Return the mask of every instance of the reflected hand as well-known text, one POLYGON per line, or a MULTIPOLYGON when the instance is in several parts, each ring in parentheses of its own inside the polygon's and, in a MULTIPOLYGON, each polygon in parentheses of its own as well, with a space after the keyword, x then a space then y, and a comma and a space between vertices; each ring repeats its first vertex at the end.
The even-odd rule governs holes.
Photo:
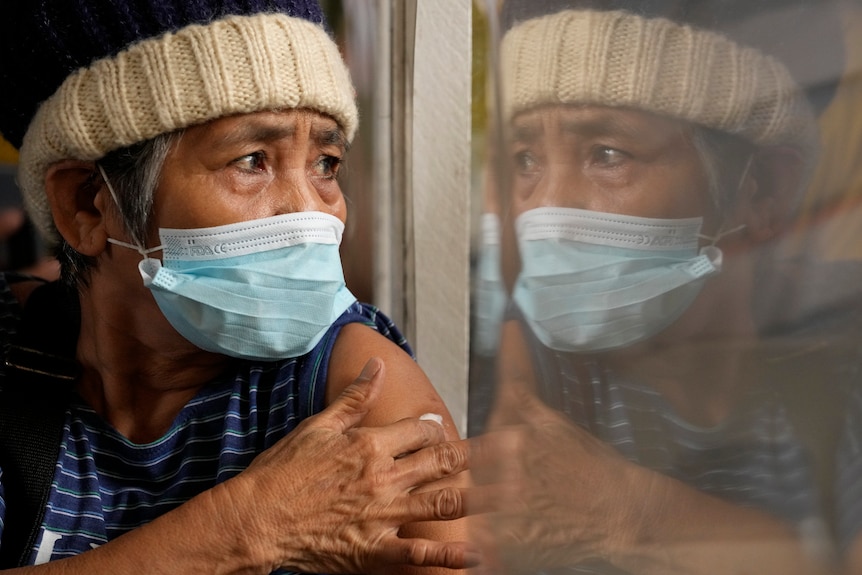
POLYGON ((465 543, 432 541, 399 537, 399 529, 408 522, 457 519, 464 515, 461 490, 454 488, 411 494, 415 487, 464 471, 467 466, 467 445, 463 442, 444 442, 443 427, 433 421, 407 419, 379 428, 357 427, 379 393, 384 374, 383 362, 372 358, 359 377, 327 409, 303 422, 297 429, 261 455, 236 479, 231 489, 235 504, 249 510, 248 544, 271 560, 271 568, 286 567, 302 571, 348 573, 371 572, 396 564, 461 568, 476 563, 476 556, 465 543))
POLYGON ((541 401, 534 393, 533 371, 518 330, 509 323, 504 329, 502 361, 496 403, 490 415, 487 433, 471 441, 471 474, 476 486, 468 495, 468 513, 485 513, 470 520, 470 531, 476 545, 482 549, 493 573, 532 571, 576 564, 587 560, 606 557, 626 544, 631 534, 638 530, 642 511, 641 501, 659 478, 657 474, 628 462, 612 448, 541 401))

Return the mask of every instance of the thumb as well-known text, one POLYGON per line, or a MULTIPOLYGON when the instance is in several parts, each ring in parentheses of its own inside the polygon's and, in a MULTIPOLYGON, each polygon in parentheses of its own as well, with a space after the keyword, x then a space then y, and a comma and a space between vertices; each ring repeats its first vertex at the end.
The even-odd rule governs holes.
POLYGON ((530 422, 524 417, 522 401, 533 394, 534 390, 538 388, 533 362, 521 323, 515 320, 510 320, 503 325, 500 344, 501 352, 498 357, 496 390, 493 409, 488 421, 488 428, 492 429, 507 425, 514 425, 530 422))
POLYGON ((492 411, 488 418, 487 430, 495 430, 510 426, 525 424, 534 427, 544 423, 561 422, 569 422, 568 418, 560 411, 552 407, 540 397, 531 383, 525 383, 522 377, 510 377, 501 383, 492 411))
POLYGON ((500 395, 496 408, 494 423, 500 428, 510 425, 526 425, 533 429, 538 429, 547 424, 561 423, 567 427, 571 427, 571 420, 559 410, 551 406, 543 400, 531 386, 525 385, 518 385, 518 380, 513 380, 500 395))
POLYGON ((488 420, 488 428, 492 430, 511 425, 517 425, 530 422, 530 415, 525 412, 527 408, 535 405, 534 400, 539 401, 533 394, 531 382, 521 374, 502 374, 497 386, 497 392, 493 407, 488 420))
POLYGON ((380 358, 373 357, 368 360, 359 376, 349 385, 342 392, 330 405, 319 414, 318 423, 331 428, 338 432, 343 433, 359 424, 367 414, 380 394, 385 373, 384 364, 380 358))

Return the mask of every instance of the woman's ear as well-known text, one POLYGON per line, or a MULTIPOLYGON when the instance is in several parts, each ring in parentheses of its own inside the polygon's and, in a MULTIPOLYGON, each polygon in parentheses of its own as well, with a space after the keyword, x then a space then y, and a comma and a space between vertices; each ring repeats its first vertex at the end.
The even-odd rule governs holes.
POLYGON ((100 194, 102 187, 95 163, 75 160, 63 160, 50 166, 45 177, 45 186, 55 225, 61 235, 72 248, 82 254, 96 257, 106 248, 107 236, 103 199, 104 194, 100 194))
POLYGON ((799 204, 805 168, 803 156, 798 150, 788 147, 765 147, 757 150, 754 154, 751 166, 741 184, 737 204, 737 217, 745 226, 747 236, 757 243, 768 241, 780 233, 790 224, 799 204))

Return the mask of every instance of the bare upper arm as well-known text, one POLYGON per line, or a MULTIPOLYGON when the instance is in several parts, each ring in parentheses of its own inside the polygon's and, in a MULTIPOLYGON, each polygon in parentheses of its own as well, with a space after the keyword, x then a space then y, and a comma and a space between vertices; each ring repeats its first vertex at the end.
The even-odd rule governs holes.
POLYGON ((382 358, 386 368, 386 374, 384 391, 375 406, 363 422, 362 426, 379 426, 409 417, 416 417, 429 412, 442 415, 448 439, 458 439, 458 433, 450 414, 443 401, 419 365, 403 350, 390 340, 364 324, 353 323, 343 327, 336 341, 330 361, 327 383, 326 402, 330 403, 358 376, 366 362, 373 357, 382 358))
MULTIPOLYGON (((435 413, 442 416, 447 439, 458 440, 458 433, 451 416, 443 401, 419 365, 403 350, 387 338, 367 326, 360 324, 348 324, 342 328, 335 345, 330 361, 327 383, 326 400, 328 404, 359 375, 366 362, 374 356, 383 360, 386 369, 384 388, 373 408, 360 425, 369 427, 380 426, 410 417, 417 417, 426 413, 435 413)), ((413 537, 423 537, 435 540, 463 541, 467 540, 465 520, 418 523, 406 526, 402 530, 403 535, 413 537)), ((419 488, 416 491, 439 489, 445 487, 465 487, 469 481, 468 475, 463 473, 419 488)), ((402 574, 413 573, 427 575, 434 573, 453 575, 456 571, 439 569, 416 569, 401 567, 393 571, 402 574)))

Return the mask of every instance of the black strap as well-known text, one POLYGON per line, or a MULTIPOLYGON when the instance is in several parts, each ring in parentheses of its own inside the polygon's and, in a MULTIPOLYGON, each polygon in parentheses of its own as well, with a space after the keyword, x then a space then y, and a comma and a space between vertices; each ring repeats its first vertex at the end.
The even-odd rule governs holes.
POLYGON ((0 463, 2 467, 6 513, 0 549, 0 568, 9 568, 26 564, 39 532, 55 470, 66 412, 77 371, 74 361, 74 352, 79 326, 79 315, 76 298, 72 298, 70 292, 58 284, 47 284, 36 289, 27 301, 19 332, 7 353, 5 378, 0 379, 0 463))

